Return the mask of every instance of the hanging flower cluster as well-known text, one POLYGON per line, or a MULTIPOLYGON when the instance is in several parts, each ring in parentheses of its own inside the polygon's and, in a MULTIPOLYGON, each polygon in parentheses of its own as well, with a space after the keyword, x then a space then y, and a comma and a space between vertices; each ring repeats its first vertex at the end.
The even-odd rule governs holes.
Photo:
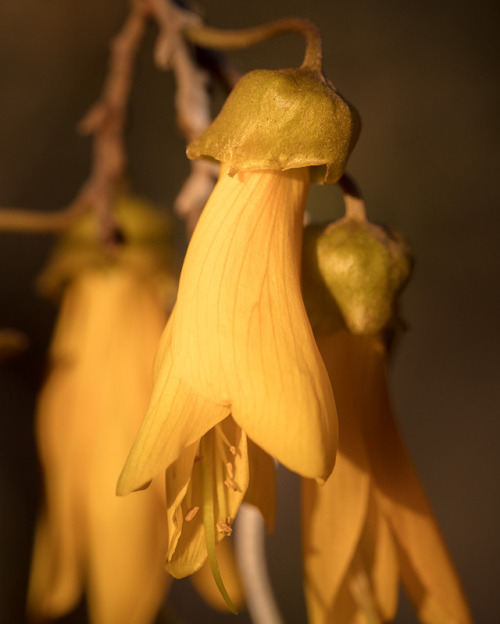
MULTIPOLYGON (((37 522, 28 594, 28 614, 35 619, 64 616, 86 594, 89 616, 93 624, 146 624, 154 619, 173 578, 190 576, 207 603, 236 612, 245 600, 229 539, 242 503, 256 506, 269 530, 273 529, 275 510, 275 461, 301 476, 304 583, 309 620, 313 624, 368 624, 393 620, 401 582, 424 624, 470 624, 471 618, 460 583, 395 422, 389 396, 386 368, 394 336, 399 330, 398 298, 413 269, 411 254, 402 235, 368 222, 360 195, 345 170, 361 129, 358 113, 323 75, 321 41, 316 27, 297 18, 238 33, 204 28, 197 17, 167 0, 136 1, 113 50, 113 68, 102 99, 83 122, 96 135, 95 166, 89 180, 59 225, 91 205, 94 211, 69 228, 40 281, 45 291, 62 297, 49 357, 49 369, 37 406, 36 431, 44 482, 44 502, 37 522), (161 25, 156 54, 160 66, 173 65, 179 82, 178 110, 190 160, 196 161, 177 206, 191 226, 205 203, 189 244, 178 284, 172 277, 163 221, 145 205, 128 197, 115 202, 124 172, 124 106, 130 87, 129 67, 150 15, 161 25), (284 31, 300 31, 308 41, 301 68, 252 71, 237 82, 217 118, 209 125, 205 75, 194 64, 185 41, 212 48, 247 46, 284 31), (346 217, 331 225, 303 227, 310 183, 339 184, 345 193, 346 217), (213 163, 219 168, 217 184, 212 179, 213 163)), ((12 333, 0 332, 0 356, 11 348, 12 333)), ((35 228, 45 221, 34 217, 35 228)))

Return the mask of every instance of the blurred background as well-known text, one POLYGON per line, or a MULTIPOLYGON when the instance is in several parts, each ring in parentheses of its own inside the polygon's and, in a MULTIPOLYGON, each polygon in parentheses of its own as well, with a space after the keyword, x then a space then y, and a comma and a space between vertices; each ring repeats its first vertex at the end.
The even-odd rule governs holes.
MULTIPOLYGON (((477 623, 492 623, 500 610, 500 488, 499 277, 500 176, 498 3, 491 0, 378 0, 305 0, 234 2, 227 0, 199 0, 199 5, 209 24, 221 27, 245 27, 288 15, 307 16, 323 30, 326 75, 360 112, 364 127, 348 168, 363 189, 370 218, 404 231, 416 255, 415 275, 403 298, 403 314, 408 328, 393 361, 392 388, 400 423, 458 569, 477 623)), ((99 95, 107 64, 108 40, 119 28, 127 12, 127 0, 1 0, 0 11, 0 205, 51 210, 68 205, 89 172, 91 140, 78 136, 74 127, 99 95)), ((33 409, 55 312, 51 304, 37 297, 32 284, 54 241, 50 235, 0 234, 0 327, 17 327, 29 337, 29 349, 22 355, 1 364, 0 376, 0 623, 24 623, 24 604, 34 519, 39 496, 39 481, 33 435, 33 409)), ((184 142, 174 123, 172 76, 153 67, 152 52, 156 29, 152 24, 140 54, 132 97, 128 138, 131 180, 137 192, 169 208, 188 170, 184 142)), ((286 623, 305 622, 300 580, 297 480, 284 470, 279 473, 278 521, 275 535, 269 539, 270 569, 286 623)), ((290 35, 231 56, 241 71, 292 66, 300 63, 304 46, 299 36, 290 35)), ((244 613, 240 618, 206 614, 185 582, 175 583, 170 599, 182 622, 249 621, 244 613)), ((342 211, 338 189, 318 187, 311 192, 310 209, 317 218, 339 217, 342 211)), ((416 622, 404 600, 396 621, 400 624, 416 622)), ((85 622, 83 611, 64 620, 69 623, 85 622)))

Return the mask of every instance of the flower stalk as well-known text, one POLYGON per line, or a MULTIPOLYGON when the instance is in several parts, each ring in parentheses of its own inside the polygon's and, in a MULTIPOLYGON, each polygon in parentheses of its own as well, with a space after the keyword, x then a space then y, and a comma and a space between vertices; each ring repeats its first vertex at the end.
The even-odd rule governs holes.
POLYGON ((298 33, 304 36, 306 43, 306 49, 304 59, 301 67, 321 74, 322 64, 322 42, 320 33, 317 27, 308 20, 300 18, 285 18, 255 27, 237 30, 228 30, 213 28, 203 25, 188 27, 185 31, 186 37, 193 43, 200 46, 221 50, 226 50, 247 48, 270 39, 278 35, 286 33, 298 33))

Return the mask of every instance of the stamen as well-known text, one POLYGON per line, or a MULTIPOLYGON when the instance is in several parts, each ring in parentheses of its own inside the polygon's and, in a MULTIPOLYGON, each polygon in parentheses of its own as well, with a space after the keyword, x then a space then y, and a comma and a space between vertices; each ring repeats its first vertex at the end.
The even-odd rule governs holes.
POLYGON ((232 531, 232 527, 226 522, 219 522, 215 525, 220 534, 221 533, 225 534, 226 535, 231 535, 232 531))
POLYGON ((232 480, 228 479, 227 478, 224 482, 224 485, 230 489, 236 492, 240 491, 239 490, 238 486, 232 480))
POLYGON ((194 459, 194 463, 196 463, 202 460, 203 459, 203 455, 195 455, 194 459))
POLYGON ((221 425, 220 424, 215 426, 215 428, 217 440, 222 440, 224 444, 226 444, 230 451, 233 456, 236 456, 237 452, 237 450, 235 446, 231 444, 224 432, 221 425))
POLYGON ((234 477, 234 470, 233 465, 231 462, 227 462, 226 465, 226 469, 231 479, 235 478, 234 477))
POLYGON ((192 506, 188 511, 184 519, 188 522, 192 520, 196 515, 199 510, 199 506, 192 506))
MULTIPOLYGON (((208 456, 207 462, 201 463, 201 473, 203 508, 203 521, 205 532, 205 540, 207 549, 208 559, 214 580, 225 602, 232 613, 238 614, 228 594, 223 582, 217 560, 216 545, 214 503, 214 488, 213 473, 207 465, 214 461, 212 444, 213 440, 207 433, 201 440, 200 444, 206 452, 208 456)), ((231 527, 224 522, 230 530, 229 535, 232 531, 231 527)), ((218 524, 216 529, 219 530, 218 524)))

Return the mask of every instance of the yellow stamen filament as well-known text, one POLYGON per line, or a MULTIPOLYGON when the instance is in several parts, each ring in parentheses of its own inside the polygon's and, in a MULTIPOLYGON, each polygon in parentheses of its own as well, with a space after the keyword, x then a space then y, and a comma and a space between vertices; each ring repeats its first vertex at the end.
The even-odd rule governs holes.
POLYGON ((230 479, 226 479, 224 482, 224 485, 230 489, 236 492, 240 491, 239 490, 238 486, 231 480, 230 479))
POLYGON ((188 522, 192 520, 196 515, 199 510, 199 506, 194 506, 189 509, 185 517, 185 520, 188 522))
POLYGON ((218 522, 216 525, 218 531, 226 535, 231 535, 232 531, 232 527, 226 522, 218 522))
POLYGON ((233 479, 234 477, 234 470, 233 465, 231 462, 227 462, 226 465, 226 469, 228 473, 230 478, 233 479))
POLYGON ((225 588, 217 561, 216 546, 215 528, 220 531, 219 525, 224 524, 229 528, 229 532, 223 531, 222 532, 230 535, 232 530, 228 523, 219 523, 215 526, 214 509, 214 490, 213 473, 207 465, 213 460, 213 450, 209 442, 204 435, 200 442, 200 447, 207 451, 208 461, 201 464, 202 489, 203 507, 203 521, 205 532, 205 540, 207 549, 208 559, 214 580, 222 596, 232 613, 238 614, 225 588))
POLYGON ((236 447, 232 445, 230 445, 229 449, 232 455, 235 456, 236 456, 237 452, 236 447))

